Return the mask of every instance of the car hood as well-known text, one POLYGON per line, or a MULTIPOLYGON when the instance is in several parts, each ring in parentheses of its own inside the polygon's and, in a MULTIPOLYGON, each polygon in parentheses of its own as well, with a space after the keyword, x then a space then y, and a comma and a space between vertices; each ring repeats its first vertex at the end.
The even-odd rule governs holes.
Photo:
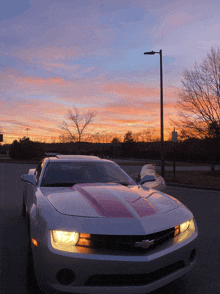
POLYGON ((66 215, 86 217, 104 218, 108 217, 115 218, 139 218, 148 217, 173 210, 182 205, 177 200, 165 194, 155 190, 149 189, 145 189, 140 186, 130 186, 126 187, 118 184, 110 184, 93 183, 91 184, 77 184, 72 187, 61 187, 57 188, 51 187, 42 187, 41 191, 47 198, 51 204, 58 212, 66 215))

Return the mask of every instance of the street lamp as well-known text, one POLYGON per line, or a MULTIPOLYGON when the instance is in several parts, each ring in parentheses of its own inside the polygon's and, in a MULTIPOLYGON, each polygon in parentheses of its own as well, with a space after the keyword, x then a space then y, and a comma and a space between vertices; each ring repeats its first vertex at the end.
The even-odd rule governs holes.
POLYGON ((148 52, 144 52, 144 54, 149 55, 160 54, 160 117, 161 135, 161 176, 164 177, 164 136, 163 119, 163 81, 162 64, 162 50, 161 50, 158 52, 152 51, 148 52))
POLYGON ((24 129, 27 131, 27 138, 28 136, 28 131, 31 129, 29 128, 24 129))

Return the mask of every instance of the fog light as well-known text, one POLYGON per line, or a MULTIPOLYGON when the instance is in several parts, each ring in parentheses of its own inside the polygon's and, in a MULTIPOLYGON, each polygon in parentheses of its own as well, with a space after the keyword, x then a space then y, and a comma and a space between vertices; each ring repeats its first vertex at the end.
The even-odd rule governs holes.
POLYGON ((194 248, 191 252, 189 260, 191 264, 192 263, 193 263, 194 260, 196 256, 196 251, 194 248))
POLYGON ((73 271, 69 269, 63 269, 59 271, 58 270, 56 277, 57 281, 61 284, 63 285, 67 285, 71 283, 75 280, 75 275, 73 271))

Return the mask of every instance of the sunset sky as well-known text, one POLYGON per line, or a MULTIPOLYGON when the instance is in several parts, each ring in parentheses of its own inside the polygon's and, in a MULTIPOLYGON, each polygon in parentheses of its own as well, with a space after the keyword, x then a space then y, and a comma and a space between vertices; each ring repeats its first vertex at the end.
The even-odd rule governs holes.
POLYGON ((98 0, 8 0, 1 3, 0 18, 0 105, 1 109, 0 130, 4 135, 4 144, 27 135, 26 129, 29 128, 28 134, 32 140, 48 140, 52 137, 59 137, 63 132, 59 127, 64 118, 65 113, 74 106, 84 110, 95 110, 97 113, 91 127, 94 132, 113 132, 120 135, 129 131, 136 132, 146 130, 151 130, 159 135, 160 117, 160 94, 159 55, 144 55, 144 51, 163 51, 164 105, 164 130, 167 137, 172 131, 174 126, 171 122, 171 118, 177 118, 176 102, 181 82, 181 75, 184 69, 192 67, 196 60, 199 64, 211 48, 220 46, 220 0, 116 0, 107 1, 98 0))

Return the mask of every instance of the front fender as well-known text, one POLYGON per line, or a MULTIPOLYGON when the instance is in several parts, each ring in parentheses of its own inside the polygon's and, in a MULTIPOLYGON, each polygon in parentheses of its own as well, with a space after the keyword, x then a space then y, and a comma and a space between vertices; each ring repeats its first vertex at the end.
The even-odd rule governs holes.
POLYGON ((38 246, 46 246, 48 241, 48 225, 46 220, 39 209, 38 205, 37 204, 33 204, 30 210, 29 220, 30 222, 30 237, 35 239, 38 242, 38 246))
POLYGON ((35 239, 36 238, 36 234, 37 230, 36 231, 37 226, 36 213, 36 206, 34 203, 31 207, 30 211, 29 212, 29 219, 30 233, 30 237, 35 239))

